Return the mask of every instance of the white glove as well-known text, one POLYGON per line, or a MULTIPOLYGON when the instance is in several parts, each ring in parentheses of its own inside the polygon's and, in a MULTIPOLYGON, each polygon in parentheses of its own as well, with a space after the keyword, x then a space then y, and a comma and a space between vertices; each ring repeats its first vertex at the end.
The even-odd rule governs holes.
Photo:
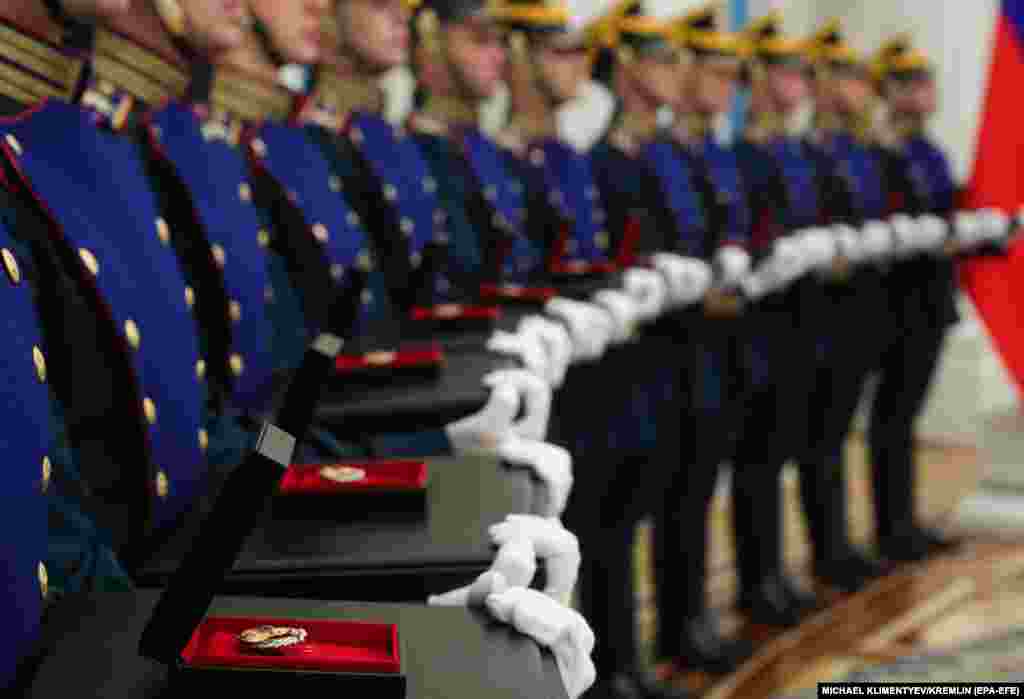
POLYGON ((837 251, 847 259, 851 264, 857 264, 865 259, 865 254, 861 237, 853 227, 843 224, 832 225, 830 230, 836 243, 837 251))
POLYGON ((879 261, 886 259, 893 251, 893 234, 889 225, 881 221, 869 221, 862 227, 862 248, 866 260, 879 261))
POLYGON ((896 242, 895 254, 902 257, 908 257, 920 251, 920 236, 917 221, 905 214, 896 214, 890 218, 888 222, 896 242))
POLYGON ((742 280, 741 287, 747 297, 753 300, 757 300, 771 293, 780 291, 805 274, 808 266, 807 257, 803 241, 794 237, 789 237, 776 240, 770 257, 759 265, 757 269, 742 280))
POLYGON ((544 515, 554 517, 560 516, 564 512, 573 484, 573 470, 572 457, 566 449, 549 443, 510 436, 502 441, 498 448, 498 455, 505 461, 511 464, 528 467, 545 486, 547 500, 541 508, 544 515))
POLYGON ((831 232, 827 229, 814 227, 802 230, 794 234, 800 247, 800 254, 804 263, 807 271, 814 270, 823 271, 829 268, 838 253, 836 242, 831 232))
POLYGON ((528 371, 512 369, 491 372, 483 378, 483 384, 495 390, 510 388, 516 391, 523 409, 523 416, 512 424, 506 433, 499 436, 503 439, 510 435, 528 439, 541 440, 545 438, 550 420, 552 401, 552 389, 542 378, 528 371))
POLYGON ((509 434, 519 411, 522 399, 520 392, 514 385, 499 385, 492 391, 487 404, 480 412, 445 426, 444 430, 456 454, 479 453, 495 454, 502 439, 509 434))
POLYGON ((498 330, 487 341, 486 348, 491 351, 518 358, 528 370, 547 380, 551 372, 548 357, 544 347, 537 336, 523 333, 510 333, 498 330))
POLYGON ((471 584, 442 594, 429 596, 427 602, 428 606, 459 607, 483 607, 489 595, 507 590, 510 586, 502 574, 492 569, 483 573, 471 584))
POLYGON ((648 269, 630 268, 623 273, 623 279, 624 289, 637 304, 637 316, 642 321, 649 321, 658 317, 666 306, 668 295, 668 289, 667 284, 663 276, 657 272, 648 269))
POLYGON ((950 228, 948 222, 943 218, 930 214, 919 216, 917 220, 918 231, 920 236, 920 249, 924 251, 934 252, 942 249, 948 239, 950 228))
POLYGON ((969 249, 975 247, 982 241, 984 228, 977 213, 972 211, 958 211, 955 216, 954 221, 954 236, 957 242, 964 248, 969 249))
POLYGON ((577 699, 592 686, 596 678, 596 671, 591 658, 595 641, 594 635, 586 621, 579 613, 534 590, 522 588, 512 588, 487 596, 485 605, 495 619, 511 625, 519 631, 553 652, 569 699, 577 699))
POLYGON ((521 514, 508 516, 504 522, 490 526, 489 532, 494 543, 500 547, 521 540, 527 540, 542 562, 546 575, 546 585, 544 593, 563 604, 569 604, 578 577, 581 557, 578 539, 556 519, 521 514))
POLYGON ((615 322, 612 343, 621 344, 626 342, 634 335, 639 311, 637 304, 629 294, 620 291, 610 290, 603 290, 598 292, 592 297, 592 301, 597 305, 607 310, 615 322))
POLYGON ((548 376, 548 382, 552 387, 557 388, 563 385, 573 351, 572 341, 567 330, 561 324, 539 316, 533 315, 521 319, 518 328, 518 333, 536 338, 541 344, 547 356, 548 376))
POLYGON ((748 252, 734 245, 728 245, 719 249, 714 256, 714 260, 722 275, 720 282, 725 287, 737 286, 749 272, 751 267, 751 258, 748 252))
POLYGON ((683 307, 691 305, 703 298, 711 286, 713 279, 713 271, 707 263, 700 259, 683 257, 672 253, 658 253, 651 258, 655 268, 667 279, 671 303, 677 307, 683 307))
POLYGON ((574 358, 578 360, 591 360, 599 358, 604 353, 613 332, 613 319, 607 311, 595 305, 558 297, 546 302, 545 311, 565 323, 574 344, 574 358))
POLYGON ((999 241, 1006 237, 1010 222, 1009 218, 1002 212, 998 210, 989 208, 990 209, 983 209, 977 213, 978 222, 981 228, 981 240, 986 242, 999 241))

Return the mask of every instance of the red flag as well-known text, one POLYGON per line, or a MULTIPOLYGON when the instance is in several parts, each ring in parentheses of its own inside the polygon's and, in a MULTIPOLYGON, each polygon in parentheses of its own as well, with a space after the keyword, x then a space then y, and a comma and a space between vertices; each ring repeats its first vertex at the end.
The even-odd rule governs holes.
MULTIPOLYGON (((971 208, 991 206, 1015 213, 1024 202, 1024 130, 1021 124, 1020 94, 1024 78, 1024 0, 1003 0, 1001 13, 996 23, 995 46, 973 174, 967 188, 965 206, 971 208)), ((982 259, 970 261, 961 267, 961 281, 974 302, 1007 367, 1017 383, 1018 391, 1024 391, 1024 245, 1017 243, 1007 258, 982 259)))

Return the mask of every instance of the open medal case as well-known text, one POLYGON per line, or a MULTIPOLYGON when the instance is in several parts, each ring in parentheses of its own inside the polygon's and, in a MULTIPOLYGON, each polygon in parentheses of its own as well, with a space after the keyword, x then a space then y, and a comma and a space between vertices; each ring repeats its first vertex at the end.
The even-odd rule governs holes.
POLYGON ((269 503, 288 475, 297 440, 291 434, 304 434, 325 373, 329 372, 342 347, 339 340, 321 335, 308 352, 276 420, 289 431, 267 424, 245 462, 230 474, 190 548, 166 586, 138 642, 140 654, 170 667, 172 684, 179 690, 193 687, 236 696, 262 696, 299 691, 306 697, 337 697, 339 691, 357 691, 359 696, 404 699, 406 686, 399 647, 398 627, 394 624, 366 621, 283 618, 268 614, 240 617, 207 615, 216 592, 236 562, 248 537, 267 514, 269 503), (282 636, 264 639, 264 646, 243 640, 242 631, 258 631, 266 625, 296 632, 280 643, 282 636))
POLYGON ((274 502, 275 514, 297 516, 348 519, 363 519, 382 516, 426 516, 429 465, 423 460, 388 460, 329 464, 292 464, 285 474, 274 502))

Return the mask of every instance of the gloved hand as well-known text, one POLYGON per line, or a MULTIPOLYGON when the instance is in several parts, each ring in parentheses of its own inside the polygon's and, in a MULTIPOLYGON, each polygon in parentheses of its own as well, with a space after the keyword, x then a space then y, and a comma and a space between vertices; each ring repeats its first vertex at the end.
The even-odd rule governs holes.
POLYGON ((546 501, 541 508, 543 514, 552 517, 559 517, 564 512, 573 484, 573 470, 572 457, 566 449, 549 443, 509 436, 499 444, 498 454, 505 462, 530 468, 538 479, 544 483, 546 492, 546 501))
POLYGON ((456 454, 486 453, 495 454, 502 439, 508 435, 518 414, 522 399, 520 392, 514 385, 498 385, 491 393, 488 402, 480 412, 445 426, 444 430, 456 454))
POLYGON ((749 272, 751 267, 751 258, 748 252, 735 245, 727 245, 718 249, 714 257, 714 261, 720 276, 719 282, 721 286, 727 288, 737 286, 749 272))
POLYGON ((519 631, 553 652, 564 684, 570 699, 577 699, 592 686, 596 678, 596 671, 591 658, 595 641, 594 635, 586 621, 579 613, 534 590, 522 588, 512 588, 502 592, 492 593, 486 598, 485 605, 495 619, 511 625, 519 631))
POLYGON ((747 298, 756 301, 769 294, 783 290, 806 272, 808 264, 802 240, 796 237, 785 237, 774 242, 771 255, 759 265, 755 271, 745 277, 741 283, 741 288, 747 298))
POLYGON ((427 602, 428 606, 455 607, 483 607, 489 595, 507 590, 510 586, 502 573, 491 568, 480 575, 472 584, 437 595, 429 595, 427 602))
POLYGON ((866 260, 877 262, 885 260, 892 254, 894 247, 893 233, 889 225, 881 221, 869 221, 863 225, 861 241, 866 260))
POLYGON ((933 253, 942 250, 949 238, 950 227, 946 220, 932 214, 921 215, 917 220, 917 224, 920 237, 920 250, 933 253))
POLYGON ((830 227, 830 230, 836 243, 838 255, 845 259, 845 261, 851 264, 857 264, 864 260, 866 254, 864 250, 860 234, 853 227, 843 224, 837 224, 830 227))
POLYGON ((546 436, 551 413, 552 397, 552 389, 542 378, 527 371, 512 369, 491 372, 483 378, 483 384, 495 390, 505 387, 515 390, 520 399, 520 404, 523 408, 523 416, 512 424, 502 438, 511 435, 534 440, 543 440, 546 436))
POLYGON ((519 514, 507 516, 505 521, 491 526, 489 532, 494 543, 500 547, 521 540, 529 541, 544 567, 546 575, 545 594, 562 603, 568 605, 578 578, 581 556, 577 537, 567 530, 558 519, 519 514))
POLYGON ((574 358, 578 360, 591 360, 599 358, 603 354, 612 335, 614 321, 607 311, 595 305, 558 297, 546 302, 545 311, 561 321, 566 325, 574 345, 574 358))
POLYGON ((912 256, 921 251, 920 236, 916 220, 905 214, 895 214, 889 219, 888 223, 892 231, 896 246, 893 252, 896 256, 904 258, 912 256))
POLYGON ((954 221, 954 238, 959 248, 967 250, 971 249, 979 245, 983 239, 983 232, 984 230, 977 212, 969 211, 959 211, 955 214, 954 221))
POLYGON ((499 330, 494 333, 487 341, 486 348, 493 352, 518 358, 529 371, 547 380, 551 372, 548 355, 538 336, 525 333, 511 333, 499 330))
POLYGON ((703 260, 683 257, 672 253, 659 253, 652 256, 652 261, 655 267, 667 280, 671 305, 675 307, 684 307, 692 305, 702 299, 710 288, 713 280, 713 272, 710 266, 703 260))
POLYGON ((592 301, 597 305, 607 310, 615 322, 613 330, 612 342, 616 344, 626 343, 634 334, 636 329, 638 310, 637 304, 629 294, 620 291, 610 290, 603 290, 598 292, 592 297, 592 301))
POLYGON ((1004 239, 1007 235, 1010 229, 1010 219, 1002 212, 996 209, 989 208, 980 210, 977 214, 977 220, 981 230, 980 232, 981 240, 987 242, 995 242, 1004 239))
POLYGON ((533 315, 521 319, 518 328, 518 333, 537 338, 543 347, 547 356, 548 374, 547 378, 548 382, 554 389, 563 385, 569 364, 572 358, 573 349, 572 342, 568 332, 562 325, 541 316, 533 315))
POLYGON ((814 227, 799 231, 793 235, 799 240, 800 254, 805 265, 805 271, 824 271, 830 268, 838 252, 837 244, 829 229, 814 227))
POLYGON ((651 321, 658 317, 663 311, 667 303, 668 295, 668 289, 667 284, 663 276, 657 272, 648 269, 630 268, 623 273, 623 283, 625 291, 637 303, 637 318, 642 321, 651 321))

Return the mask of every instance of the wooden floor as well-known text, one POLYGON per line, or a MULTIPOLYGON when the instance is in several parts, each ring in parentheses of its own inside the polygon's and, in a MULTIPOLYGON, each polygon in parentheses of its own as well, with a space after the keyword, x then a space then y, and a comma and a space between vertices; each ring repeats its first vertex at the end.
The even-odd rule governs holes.
MULTIPOLYGON (((714 699, 755 699, 771 697, 835 677, 870 660, 907 656, 919 649, 956 645, 971 638, 1024 625, 1024 542, 971 540, 957 555, 915 568, 906 568, 857 595, 837 600, 830 608, 791 633, 763 641, 756 656, 735 675, 713 686, 703 677, 686 678, 688 683, 714 699)), ((941 524, 963 496, 972 491, 979 481, 979 457, 973 449, 939 445, 922 445, 919 450, 921 491, 918 510, 931 522, 941 524)), ((735 593, 728 498, 723 492, 716 501, 712 524, 711 597, 732 632, 742 632, 742 620, 730 611, 735 593)), ((862 441, 853 439, 848 449, 851 529, 857 541, 869 547, 872 539, 870 487, 862 441)), ((808 547, 794 479, 786 479, 786 555, 792 570, 806 579, 808 547)), ((641 526, 637 542, 637 569, 641 638, 648 649, 655 633, 653 586, 648 572, 649 532, 641 526)))

